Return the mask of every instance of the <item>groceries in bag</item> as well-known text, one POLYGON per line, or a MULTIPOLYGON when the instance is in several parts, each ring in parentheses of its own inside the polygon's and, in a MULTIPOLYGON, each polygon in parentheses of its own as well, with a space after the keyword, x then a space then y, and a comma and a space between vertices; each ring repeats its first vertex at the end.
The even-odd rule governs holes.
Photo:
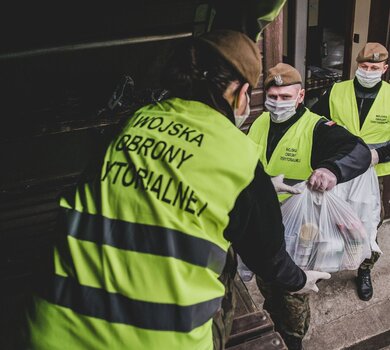
POLYGON ((311 191, 304 182, 296 185, 302 193, 291 197, 282 204, 281 208, 285 230, 286 249, 297 265, 306 270, 315 270, 327 272, 332 272, 357 269, 363 260, 371 256, 370 243, 365 227, 348 203, 335 195, 332 191, 323 192, 311 191))
POLYGON ((347 182, 339 184, 332 190, 332 192, 349 203, 365 227, 370 241, 371 250, 382 253, 376 241, 377 235, 377 228, 380 221, 381 201, 378 180, 376 173, 373 167, 370 167, 365 173, 347 182))

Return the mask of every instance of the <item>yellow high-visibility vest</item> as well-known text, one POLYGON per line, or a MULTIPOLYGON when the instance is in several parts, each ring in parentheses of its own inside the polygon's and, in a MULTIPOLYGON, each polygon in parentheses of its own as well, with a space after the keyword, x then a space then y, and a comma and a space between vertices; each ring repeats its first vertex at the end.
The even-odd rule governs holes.
MULTIPOLYGON (((338 124, 347 128, 353 134, 360 137, 368 144, 370 148, 378 148, 390 141, 390 84, 383 81, 380 89, 361 129, 354 87, 353 80, 346 81, 334 84, 331 91, 329 100, 331 117, 338 124)), ((378 176, 382 176, 390 174, 390 162, 376 164, 375 169, 378 176)))
POLYGON ((212 350, 212 317, 218 311, 225 290, 218 278, 224 266, 229 243, 223 235, 229 221, 229 215, 239 195, 253 180, 258 161, 257 146, 220 113, 203 103, 174 98, 155 105, 149 105, 137 111, 107 150, 99 181, 78 187, 75 197, 61 200, 61 212, 66 235, 64 244, 55 248, 55 271, 50 292, 35 299, 35 312, 29 313, 30 348, 42 350, 130 349, 165 350, 212 350))
MULTIPOLYGON (((248 134, 249 137, 258 144, 259 148, 258 150, 259 158, 267 174, 273 177, 284 173, 286 180, 307 180, 313 170, 311 166, 311 158, 314 128, 317 123, 322 117, 313 113, 306 109, 305 113, 291 126, 278 143, 271 156, 269 162, 266 157, 269 129, 270 129, 270 116, 269 112, 265 112, 253 123, 248 134)), ((279 194, 278 196, 280 203, 291 195, 285 194, 279 194)))

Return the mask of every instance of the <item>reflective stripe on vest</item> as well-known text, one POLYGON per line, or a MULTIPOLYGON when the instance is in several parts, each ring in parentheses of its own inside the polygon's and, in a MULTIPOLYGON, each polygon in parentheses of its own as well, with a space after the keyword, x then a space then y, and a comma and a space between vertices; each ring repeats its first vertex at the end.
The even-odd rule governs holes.
MULTIPOLYGON (((268 163, 266 153, 267 150, 268 136, 270 128, 270 117, 269 112, 263 113, 253 124, 248 135, 252 139, 259 144, 259 158, 264 167, 265 171, 271 176, 276 176, 284 173, 287 183, 291 180, 295 182, 300 181, 307 180, 313 170, 311 166, 311 157, 313 138, 313 134, 314 128, 318 121, 322 118, 306 109, 305 113, 291 126, 278 143, 271 156, 268 163)), ((279 201, 283 201, 290 196, 286 194, 278 194, 279 201)))
MULTIPOLYGON (((358 109, 354 87, 353 80, 348 80, 334 85, 331 91, 329 103, 330 111, 332 119, 340 125, 345 127, 353 134, 360 137, 372 148, 378 148, 380 144, 388 142, 390 138, 390 84, 383 82, 378 94, 367 116, 361 129, 360 128, 360 123, 358 109)), ((375 168, 378 176, 381 176, 390 174, 390 162, 378 164, 375 168)))
POLYGON ((109 322, 130 325, 147 329, 167 331, 188 332, 202 325, 209 320, 220 306, 221 297, 213 299, 200 303, 186 306, 182 306, 174 304, 152 303, 128 298, 118 293, 110 293, 101 288, 90 287, 81 285, 74 278, 55 275, 53 283, 53 293, 44 297, 53 303, 70 309, 84 315, 104 320, 109 322))
POLYGON ((32 347, 56 349, 56 339, 64 336, 64 328, 71 332, 72 324, 78 324, 79 329, 73 340, 69 338, 69 348, 76 349, 88 348, 82 344, 100 333, 101 348, 124 349, 212 349, 211 319, 218 309, 224 293, 224 287, 218 278, 223 268, 229 243, 222 235, 229 222, 229 215, 238 196, 252 181, 258 161, 256 145, 240 131, 224 116, 200 102, 171 99, 156 105, 146 106, 137 112, 107 150, 99 182, 80 186, 74 198, 61 200, 63 223, 67 235, 63 245, 55 249, 55 270, 52 293, 36 301, 36 309, 45 311, 45 317, 38 312, 31 316, 32 347), (112 331, 111 335, 102 329, 102 325, 112 331), (47 314, 56 315, 48 323, 47 314))
POLYGON ((79 239, 79 240, 92 242, 102 245, 111 246, 124 250, 128 250, 162 256, 171 257, 185 261, 189 263, 211 269, 217 274, 221 274, 225 263, 226 256, 226 252, 218 246, 210 241, 185 234, 178 231, 162 227, 133 223, 105 218, 99 215, 93 215, 85 213, 81 213, 70 209, 63 209, 68 235, 79 239))

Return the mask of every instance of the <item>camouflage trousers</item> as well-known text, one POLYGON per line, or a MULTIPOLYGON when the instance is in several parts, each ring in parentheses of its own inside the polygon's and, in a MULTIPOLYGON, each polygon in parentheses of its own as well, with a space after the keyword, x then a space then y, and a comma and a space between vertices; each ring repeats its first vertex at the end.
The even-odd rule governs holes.
POLYGON ((260 277, 256 276, 257 285, 265 300, 263 308, 268 311, 275 325, 275 330, 282 334, 280 335, 287 334, 299 338, 303 338, 307 332, 310 322, 310 315, 309 294, 292 294, 270 283, 264 282, 260 277))
POLYGON ((213 318, 213 338, 214 350, 224 350, 232 328, 235 307, 237 303, 237 292, 234 286, 234 280, 237 270, 237 258, 231 247, 228 252, 225 267, 219 279, 221 280, 225 287, 225 295, 222 301, 221 308, 213 318))
POLYGON ((372 251, 371 253, 371 257, 364 260, 359 267, 359 269, 363 270, 367 270, 367 269, 371 270, 374 266, 374 265, 378 260, 381 254, 375 251, 372 251))
MULTIPOLYGON (((256 281, 260 291, 265 299, 264 304, 264 308, 269 312, 272 319, 275 324, 275 329, 281 333, 281 335, 286 334, 294 336, 299 338, 303 338, 307 332, 310 322, 310 315, 309 294, 292 294, 277 287, 271 284, 266 283, 256 276, 256 281)), ((361 269, 372 269, 374 265, 381 255, 373 251, 370 258, 364 260, 360 266, 361 269)), ((379 228, 383 222, 384 216, 383 193, 383 177, 378 177, 379 182, 381 201, 381 210, 379 228)))
MULTIPOLYGON (((371 257, 363 261, 359 268, 365 270, 363 269, 367 269, 371 270, 379 258, 380 257, 380 253, 373 251, 371 253, 371 257)), ((383 197, 384 177, 378 177, 381 201, 381 206, 380 221, 378 225, 378 230, 381 225, 382 225, 384 218, 385 213, 384 206, 383 197)))

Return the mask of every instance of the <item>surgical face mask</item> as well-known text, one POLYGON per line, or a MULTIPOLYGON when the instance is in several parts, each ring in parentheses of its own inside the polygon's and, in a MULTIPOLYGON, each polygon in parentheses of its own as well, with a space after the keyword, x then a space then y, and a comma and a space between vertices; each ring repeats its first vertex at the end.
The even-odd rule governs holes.
POLYGON ((250 105, 250 99, 248 94, 246 92, 246 97, 247 103, 246 108, 243 114, 242 115, 238 115, 236 106, 234 109, 235 125, 239 128, 243 125, 245 121, 248 117, 250 113, 250 108, 249 103, 250 105))
POLYGON ((383 74, 382 70, 376 71, 366 71, 359 67, 356 71, 355 75, 358 81, 363 87, 370 88, 374 87, 375 85, 381 81, 382 74, 383 74))
POLYGON ((293 116, 296 112, 296 105, 299 95, 298 95, 296 99, 292 100, 278 101, 271 99, 267 97, 264 105, 270 113, 271 120, 276 123, 281 123, 287 120, 293 116))

